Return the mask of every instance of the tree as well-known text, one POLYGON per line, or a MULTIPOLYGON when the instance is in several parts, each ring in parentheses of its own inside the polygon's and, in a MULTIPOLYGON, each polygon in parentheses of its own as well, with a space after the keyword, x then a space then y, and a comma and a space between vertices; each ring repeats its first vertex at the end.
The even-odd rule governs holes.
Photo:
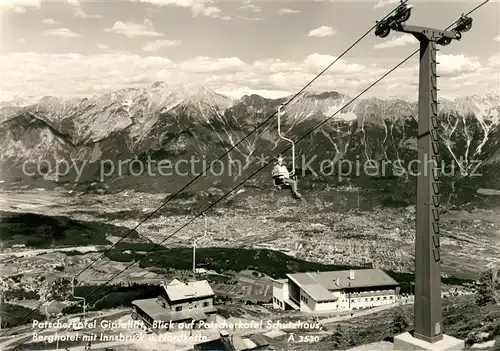
POLYGON ((52 283, 50 287, 50 292, 51 300, 61 301, 65 301, 71 297, 71 280, 68 278, 62 277, 64 278, 59 278, 53 282, 52 283))
POLYGON ((411 326, 411 319, 402 307, 395 307, 393 313, 393 334, 395 335, 400 334, 409 330, 411 326))
POLYGON ((483 272, 480 277, 479 282, 479 286, 478 286, 475 298, 476 304, 480 306, 484 306, 496 303, 495 294, 495 285, 493 274, 491 270, 483 272))
POLYGON ((495 339, 495 344, 493 346, 492 351, 500 351, 500 336, 495 339))
POLYGON ((49 304, 53 301, 65 301, 71 297, 71 279, 62 277, 64 278, 59 278, 52 282, 45 281, 41 287, 38 293, 43 304, 47 303, 49 304))
POLYGON ((52 302, 56 301, 63 302, 72 299, 72 295, 71 278, 62 277, 50 282, 46 282, 40 289, 40 299, 44 308, 42 310, 49 319, 51 315, 48 311, 48 308, 52 302))
POLYGON ((492 281, 495 298, 496 302, 500 304, 500 277, 498 268, 496 268, 492 270, 492 281))
POLYGON ((352 337, 348 330, 343 326, 339 324, 338 324, 333 333, 331 336, 332 345, 332 349, 339 350, 344 350, 352 346, 353 342, 352 337))

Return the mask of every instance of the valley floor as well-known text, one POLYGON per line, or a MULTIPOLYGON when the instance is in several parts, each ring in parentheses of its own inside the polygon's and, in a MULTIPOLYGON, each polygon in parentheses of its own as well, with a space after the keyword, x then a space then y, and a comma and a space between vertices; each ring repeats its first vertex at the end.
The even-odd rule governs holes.
MULTIPOLYGON (((329 264, 348 265, 356 266, 371 263, 376 267, 391 270, 409 272, 413 270, 415 219, 414 207, 400 209, 380 208, 369 212, 353 210, 340 212, 329 211, 327 203, 302 205, 291 204, 288 198, 276 198, 273 211, 265 204, 249 197, 246 201, 248 209, 220 207, 214 210, 208 217, 208 235, 198 240, 198 247, 229 247, 264 248, 281 251, 297 258, 329 264)), ((5 192, 0 195, 0 203, 5 211, 31 212, 49 215, 62 215, 81 220, 100 221, 132 228, 164 200, 165 194, 150 194, 130 192, 110 195, 71 195, 66 192, 36 190, 29 192, 5 192)), ((482 269, 500 263, 500 218, 497 211, 478 210, 473 213, 464 211, 447 213, 442 216, 442 256, 444 273, 467 279, 476 279, 482 269)), ((186 201, 167 208, 151 218, 139 228, 139 235, 157 244, 190 221, 193 216, 174 214, 177 207, 193 207, 192 202, 186 201)), ((190 246, 193 238, 203 236, 203 217, 178 231, 169 241, 167 247, 190 246)), ((114 242, 120 238, 107 238, 114 242)))

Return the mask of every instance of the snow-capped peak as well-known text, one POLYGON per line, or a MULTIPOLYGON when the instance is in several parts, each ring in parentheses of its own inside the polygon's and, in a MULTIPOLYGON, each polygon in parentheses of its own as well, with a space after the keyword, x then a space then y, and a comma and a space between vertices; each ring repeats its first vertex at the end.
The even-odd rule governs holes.
POLYGON ((159 94, 165 97, 169 100, 194 104, 194 105, 205 104, 224 108, 231 106, 232 100, 222 95, 203 85, 197 84, 170 84, 163 82, 158 82, 144 89, 144 93, 155 94, 159 94))

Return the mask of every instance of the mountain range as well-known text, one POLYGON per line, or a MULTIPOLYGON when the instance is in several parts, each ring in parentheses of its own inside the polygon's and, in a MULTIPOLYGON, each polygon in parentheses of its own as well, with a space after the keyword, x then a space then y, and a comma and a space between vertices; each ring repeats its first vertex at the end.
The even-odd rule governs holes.
MULTIPOLYGON (((268 118, 290 98, 267 99, 257 95, 244 96, 240 99, 232 100, 203 86, 167 84, 159 82, 140 89, 124 89, 108 94, 85 98, 67 100, 55 97, 44 97, 35 103, 25 104, 20 100, 0 103, 0 159, 4 185, 23 184, 38 187, 48 187, 63 184, 86 191, 110 192, 128 190, 171 193, 185 185, 214 160, 227 153, 220 163, 185 191, 187 195, 199 196, 208 189, 229 190, 282 152, 291 168, 289 143, 279 139, 277 117, 268 118), (126 160, 139 160, 134 164, 126 160)), ((350 103, 351 97, 338 92, 302 93, 282 110, 281 132, 284 136, 296 141, 296 172, 307 198, 340 188, 355 188, 374 193, 384 204, 405 205, 413 201, 416 190, 415 178, 411 173, 411 161, 417 158, 417 104, 399 99, 385 100, 376 98, 358 99, 350 103)), ((462 204, 477 200, 477 190, 483 188, 500 189, 500 101, 498 93, 441 101, 439 109, 440 152, 443 164, 442 191, 446 204, 462 204)), ((243 185, 248 194, 264 197, 273 188, 269 166, 243 185)))

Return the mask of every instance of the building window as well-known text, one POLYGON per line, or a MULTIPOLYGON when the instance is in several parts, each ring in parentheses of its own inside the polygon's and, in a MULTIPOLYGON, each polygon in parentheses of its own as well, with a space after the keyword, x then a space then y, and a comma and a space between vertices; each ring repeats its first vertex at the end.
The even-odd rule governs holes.
POLYGON ((209 306, 209 302, 204 302, 203 305, 203 307, 208 307, 209 306))
POLYGON ((377 297, 377 301, 381 300, 380 299, 380 297, 377 297))
POLYGON ((177 306, 175 309, 175 311, 182 311, 182 306, 177 306))

